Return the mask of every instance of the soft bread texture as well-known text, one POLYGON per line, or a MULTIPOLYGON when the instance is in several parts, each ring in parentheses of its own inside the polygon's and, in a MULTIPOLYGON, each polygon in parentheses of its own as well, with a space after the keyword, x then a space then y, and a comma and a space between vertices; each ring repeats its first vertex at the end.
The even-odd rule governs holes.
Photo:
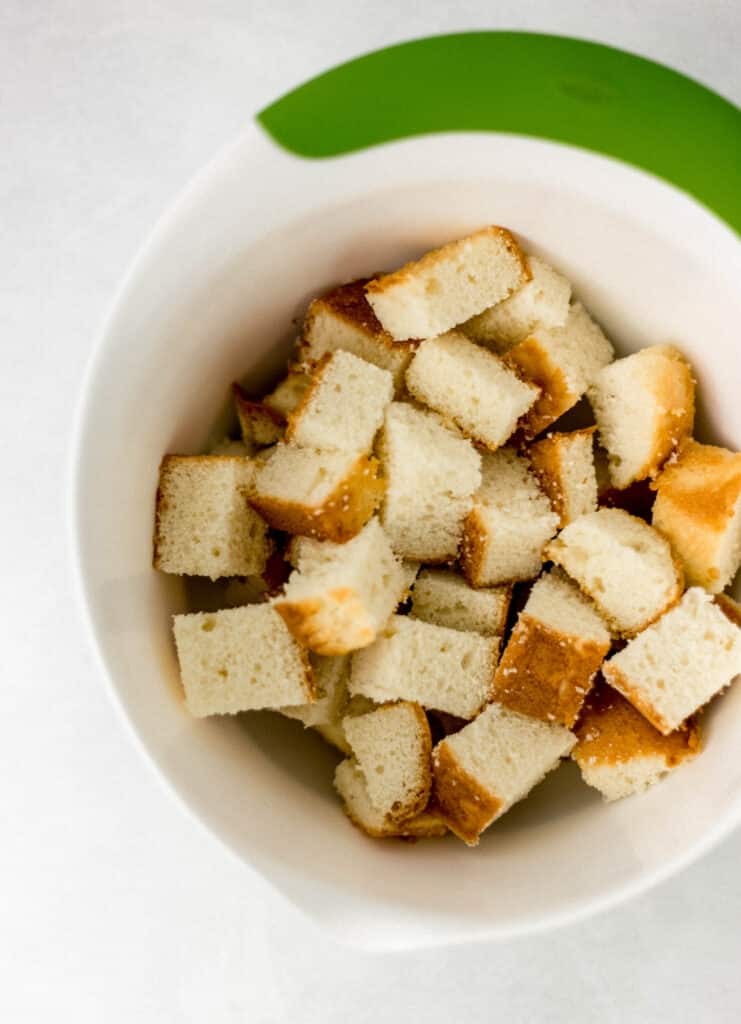
POLYGON ((450 830, 470 846, 478 845, 480 833, 521 799, 568 755, 576 742, 575 736, 562 726, 544 723, 495 703, 489 705, 476 719, 458 732, 442 740, 433 750, 433 803, 450 830))
POLYGON ((504 634, 512 589, 508 585, 491 588, 472 588, 458 572, 444 569, 423 569, 415 579, 410 616, 433 624, 492 637, 500 638, 504 634))
POLYGON ((474 494, 481 482, 481 457, 470 442, 445 425, 435 413, 418 409, 406 403, 394 402, 388 407, 379 445, 379 452, 386 481, 386 493, 381 512, 382 523, 396 553, 407 559, 428 562, 443 562, 456 559, 465 517, 471 508, 474 494))
POLYGON ((393 379, 390 373, 348 352, 341 350, 327 356, 320 362, 300 403, 289 417, 286 439, 300 446, 322 449, 337 449, 358 453, 370 452, 375 435, 382 425, 385 411, 393 396, 393 379))
POLYGON ((551 433, 528 447, 526 454, 532 468, 559 519, 559 529, 580 516, 596 510, 598 493, 593 448, 594 426, 566 433, 551 433))
POLYGON ((467 580, 474 587, 490 586, 535 578, 540 570, 544 546, 555 535, 559 519, 525 459, 507 447, 482 457, 482 483, 474 498, 473 508, 465 520, 461 549, 461 565, 467 580))
POLYGON ((741 455, 719 447, 701 444, 688 438, 675 457, 667 462, 653 485, 657 493, 653 509, 652 523, 670 542, 683 564, 688 583, 703 586, 712 593, 720 593, 733 579, 741 562, 741 455))
POLYGON ((315 685, 307 654, 291 635, 282 619, 268 603, 212 612, 174 615, 174 635, 188 710, 197 717, 268 708, 278 709, 287 705, 307 703, 315 699, 315 685))
POLYGON ((568 727, 574 724, 596 674, 610 648, 610 633, 592 604, 560 570, 554 569, 535 583, 502 655, 495 676, 494 698, 512 710, 549 722, 557 722, 568 727))
POLYGON ((382 498, 385 485, 378 475, 377 459, 356 453, 305 448, 282 443, 276 447, 257 471, 251 502, 271 527, 283 531, 341 543, 356 535, 370 519, 382 498))
POLYGON ((588 394, 597 424, 600 443, 608 452, 610 474, 614 487, 623 489, 634 481, 655 476, 678 445, 692 432, 695 408, 695 385, 690 365, 676 348, 668 345, 659 345, 646 348, 613 363, 599 372, 591 383, 588 394))
POLYGON ((262 402, 250 400, 239 384, 235 383, 233 387, 234 400, 243 442, 250 452, 276 443, 282 439, 285 433, 286 419, 284 415, 262 402))
POLYGON ((365 289, 367 299, 384 328, 395 340, 431 338, 443 333, 505 298, 529 278, 530 273, 519 246, 508 230, 492 225, 460 240, 451 242, 394 272, 369 282, 365 289))
POLYGON ((494 354, 470 341, 460 332, 451 331, 446 334, 423 342, 417 350, 406 374, 406 385, 413 396, 456 424, 465 435, 492 451, 500 447, 513 433, 519 420, 541 395, 539 388, 524 382, 494 354))
POLYGON ((628 643, 626 647, 605 662, 602 671, 607 682, 621 693, 664 735, 681 726, 683 722, 729 684, 741 670, 741 631, 703 588, 693 587, 687 591, 677 605, 628 643))
POLYGON ((298 406, 312 379, 298 367, 290 367, 287 375, 278 384, 275 388, 262 399, 262 404, 279 415, 285 420, 294 410, 298 406))
POLYGON ((199 456, 166 455, 161 462, 156 502, 153 562, 155 568, 167 573, 204 576, 216 579, 220 577, 258 575, 262 573, 271 550, 266 521, 248 505, 254 486, 256 466, 249 458, 217 455, 199 456))
POLYGON ((417 703, 403 702, 385 705, 365 714, 347 717, 343 721, 343 728, 356 762, 364 776, 368 795, 374 807, 392 824, 399 824, 422 812, 428 804, 431 787, 431 734, 425 713, 417 703))
POLYGON ((670 771, 699 753, 701 745, 699 727, 691 721, 686 728, 664 736, 657 730, 626 700, 614 689, 600 681, 588 697, 575 730, 578 742, 571 755, 578 765, 584 782, 598 790, 608 802, 642 792, 655 784, 670 771))
POLYGON ((660 616, 678 600, 683 591, 683 573, 665 538, 642 520, 620 509, 604 508, 581 517, 568 525, 545 549, 545 557, 559 564, 593 600, 614 631, 625 636, 631 636, 643 629, 660 616))
POLYGON ((378 520, 374 516, 357 536, 343 544, 328 542, 311 542, 303 546, 297 568, 291 575, 282 594, 273 604, 297 640, 310 649, 323 655, 339 655, 369 645, 397 607, 405 582, 400 562, 396 558, 378 520))
POLYGON ((575 405, 604 366, 611 362, 614 352, 611 344, 580 303, 575 303, 570 309, 565 325, 551 330, 538 328, 506 354, 506 360, 522 377, 541 389, 541 395, 519 423, 525 439, 532 439, 575 405))
POLYGON ((305 727, 332 726, 341 722, 343 712, 349 698, 348 687, 350 672, 350 659, 348 655, 325 657, 312 653, 309 658, 314 680, 316 700, 306 703, 283 706, 279 709, 283 715, 302 722, 305 727))
POLYGON ((387 821, 385 815, 374 807, 369 796, 364 775, 353 759, 346 759, 338 765, 335 772, 334 783, 336 789, 343 801, 346 814, 352 823, 371 838, 431 838, 443 836, 447 831, 447 826, 433 810, 426 810, 415 817, 400 824, 393 824, 387 821))
POLYGON ((473 718, 490 697, 497 660, 499 643, 498 639, 446 628, 396 614, 381 632, 373 645, 353 655, 350 686, 350 694, 361 694, 379 703, 398 699, 416 702, 424 707, 442 711, 467 719, 473 718))
POLYGON ((531 255, 526 261, 532 278, 522 285, 507 298, 467 321, 461 328, 472 340, 484 344, 501 354, 523 340, 539 327, 550 329, 561 327, 565 324, 568 316, 571 296, 571 287, 568 281, 540 258, 531 255))
POLYGON ((315 367, 324 356, 339 350, 349 352, 391 373, 397 390, 401 388, 405 371, 414 352, 414 344, 395 342, 382 327, 365 296, 365 286, 370 279, 360 279, 338 287, 311 303, 305 320, 298 355, 301 362, 309 368, 315 367))

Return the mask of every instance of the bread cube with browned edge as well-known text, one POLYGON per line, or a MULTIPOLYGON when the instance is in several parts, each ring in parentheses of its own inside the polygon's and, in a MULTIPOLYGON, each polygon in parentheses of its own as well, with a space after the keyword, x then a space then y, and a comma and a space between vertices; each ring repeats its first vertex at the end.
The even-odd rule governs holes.
POLYGON ((341 543, 356 535, 370 519, 383 497, 384 483, 378 476, 378 460, 363 454, 333 450, 322 450, 281 443, 274 449, 257 471, 251 503, 273 529, 341 543))
POLYGON ((372 838, 391 838, 395 837, 420 839, 440 837, 447 833, 447 827, 433 809, 425 810, 414 817, 398 824, 390 823, 383 812, 377 810, 370 799, 365 778, 354 759, 347 758, 338 765, 335 772, 334 785, 343 802, 345 811, 350 821, 359 829, 372 838))
POLYGON ((481 457, 469 440, 444 424, 435 413, 418 409, 408 403, 394 402, 388 407, 379 445, 379 452, 386 481, 386 491, 381 513, 382 524, 396 553, 405 559, 438 563, 455 560, 462 535, 464 519, 472 507, 473 497, 481 482, 481 457))
POLYGON ((482 832, 525 796, 570 753, 576 741, 574 734, 560 725, 547 723, 511 710, 498 703, 492 703, 474 720, 458 732, 443 739, 433 750, 433 803, 450 830, 470 846, 476 846, 482 832))
POLYGON ((556 533, 559 519, 526 460, 508 447, 482 457, 482 483, 474 498, 473 507, 465 520, 461 549, 461 565, 466 578, 473 587, 488 587, 534 578, 540 571, 544 546, 556 533))
POLYGON ((286 419, 284 415, 263 402, 250 399, 242 387, 234 382, 233 387, 234 401, 243 441, 250 452, 274 444, 283 439, 286 426, 286 419))
POLYGON ((534 438, 575 405, 585 393, 602 368, 611 362, 614 354, 612 345, 581 304, 576 302, 570 309, 566 322, 563 327, 551 329, 538 328, 508 352, 504 360, 524 378, 541 389, 541 395, 519 423, 523 436, 528 440, 534 438))
POLYGON ((327 657, 318 655, 312 652, 309 656, 315 687, 315 699, 305 703, 281 706, 279 710, 284 716, 300 721, 306 727, 329 726, 341 723, 345 706, 349 700, 348 687, 350 672, 350 655, 327 657))
POLYGON ((517 242, 507 229, 497 226, 489 226, 459 240, 451 242, 390 274, 381 276, 369 282, 365 290, 367 299, 383 327, 395 340, 432 338, 447 331, 505 298, 529 279, 530 272, 517 242))
POLYGON ((166 455, 161 462, 156 500, 153 561, 154 568, 170 574, 205 576, 215 579, 232 576, 261 575, 272 548, 265 520, 250 506, 249 499, 253 492, 256 473, 255 463, 247 457, 214 455, 200 456, 166 455))
POLYGON ((526 260, 531 276, 530 280, 524 283, 507 298, 467 321, 461 328, 472 340, 485 345, 500 354, 504 354, 517 343, 524 340, 538 328, 552 329, 564 326, 568 316, 571 296, 571 286, 567 280, 539 257, 529 256, 526 260))
POLYGON ((512 589, 509 585, 490 588, 472 588, 459 573, 452 570, 426 568, 421 571, 416 579, 412 596, 411 616, 433 624, 492 637, 500 638, 504 635, 512 589))
POLYGON ((597 672, 610 649, 611 641, 609 630, 591 602, 561 570, 554 569, 539 578, 534 585, 501 657, 495 677, 494 698, 512 710, 546 721, 570 727, 574 724, 597 672))
POLYGON ((540 396, 539 388, 524 381, 495 354, 472 342, 460 332, 452 331, 424 342, 418 348, 406 373, 407 388, 414 397, 456 424, 465 435, 491 451, 497 450, 512 435, 520 419, 540 396))
POLYGON ((692 433, 695 409, 695 383, 690 365, 678 349, 668 344, 648 347, 604 367, 590 383, 588 395, 596 420, 600 444, 608 453, 610 477, 615 488, 623 489, 633 482, 655 476, 681 442, 692 433))
POLYGON ((405 585, 402 569, 378 520, 374 516, 355 537, 345 543, 315 542, 303 547, 298 567, 291 575, 282 594, 275 599, 274 606, 296 639, 311 650, 324 655, 342 654, 370 645, 397 607, 405 585))
POLYGON ((559 529, 580 516, 596 510, 598 494, 593 445, 594 426, 570 432, 550 433, 528 447, 526 454, 531 466, 559 519, 559 529))
POLYGON ((269 603, 210 612, 174 615, 174 635, 187 709, 196 717, 229 714, 266 708, 279 709, 287 705, 304 704, 316 699, 314 680, 307 653, 291 635, 283 620, 269 603))
POLYGON ((379 703, 398 700, 414 701, 426 708, 444 711, 465 719, 472 719, 491 696, 498 655, 499 639, 442 627, 401 615, 394 615, 374 643, 353 655, 349 693, 363 695, 379 703))
POLYGON ((702 586, 712 593, 720 593, 732 581, 741 563, 741 454, 720 447, 702 444, 688 438, 674 457, 670 458, 653 484, 656 494, 652 517, 653 524, 670 542, 683 564, 688 583, 702 586))
POLYGON ((741 670, 741 628, 707 592, 698 586, 688 589, 679 603, 628 643, 626 647, 605 662, 602 671, 607 683, 620 692, 664 735, 671 733, 729 684, 741 670))
POLYGON ((271 391, 262 398, 262 404, 285 419, 297 408, 310 384, 311 379, 309 375, 305 373, 301 367, 289 365, 288 372, 271 391))
POLYGON ((617 691, 599 681, 590 693, 574 730, 578 741, 571 756, 578 765, 585 783, 599 791, 607 802, 644 792, 681 764, 695 757, 702 750, 698 724, 690 718, 685 727, 666 735, 662 734, 617 691))
POLYGON ((419 814, 427 807, 431 788, 431 755, 432 747, 430 729, 425 713, 419 704, 405 701, 381 706, 365 714, 345 717, 342 724, 355 761, 363 774, 371 803, 390 824, 399 824, 419 814))
POLYGON ((545 549, 545 557, 560 565, 594 602, 613 632, 625 636, 632 636, 644 629, 678 601, 684 589, 683 572, 665 537, 642 520, 620 509, 602 508, 570 523, 545 549))

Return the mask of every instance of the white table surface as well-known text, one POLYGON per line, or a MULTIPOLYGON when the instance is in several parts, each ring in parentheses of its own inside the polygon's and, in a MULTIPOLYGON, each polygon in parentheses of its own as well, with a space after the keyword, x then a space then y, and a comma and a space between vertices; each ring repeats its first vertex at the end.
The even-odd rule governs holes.
POLYGON ((69 432, 80 380, 98 326, 119 278, 165 203, 266 102, 315 73, 357 53, 416 35, 474 27, 530 28, 600 39, 673 64, 736 100, 741 99, 741 10, 735 0, 623 0, 615 4, 574 0, 391 3, 387 0, 300 4, 266 0, 5 0, 0 5, 0 138, 2 367, 0 374, 2 433, 2 569, 0 579, 3 667, 0 688, 0 1019, 7 1022, 255 1022, 484 1022, 505 1014, 508 1022, 731 1022, 741 1018, 741 832, 676 879, 624 907, 565 930, 511 943, 389 956, 366 955, 331 943, 195 826, 161 789, 129 740, 109 702, 81 629, 68 577, 65 498, 69 432))

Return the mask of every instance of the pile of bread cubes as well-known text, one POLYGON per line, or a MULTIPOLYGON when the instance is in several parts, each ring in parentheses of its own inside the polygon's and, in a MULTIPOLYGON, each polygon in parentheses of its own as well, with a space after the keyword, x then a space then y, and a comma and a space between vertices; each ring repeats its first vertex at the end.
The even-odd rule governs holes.
POLYGON ((741 671, 741 618, 736 604, 723 593, 741 562, 741 454, 693 440, 695 380, 686 358, 672 345, 658 344, 621 358, 560 274, 535 255, 527 256, 509 230, 492 225, 425 255, 395 272, 341 285, 310 304, 287 377, 260 399, 233 386, 241 440, 227 439, 208 455, 165 455, 160 468, 153 561, 159 571, 218 580, 217 610, 174 616, 174 634, 187 707, 197 717, 269 708, 315 729, 344 754, 333 780, 349 818, 369 836, 433 837, 452 832, 469 845, 568 756, 576 760, 585 781, 611 801, 643 790, 700 750, 698 712, 741 671), (569 430, 561 418, 586 397, 594 425, 569 430))

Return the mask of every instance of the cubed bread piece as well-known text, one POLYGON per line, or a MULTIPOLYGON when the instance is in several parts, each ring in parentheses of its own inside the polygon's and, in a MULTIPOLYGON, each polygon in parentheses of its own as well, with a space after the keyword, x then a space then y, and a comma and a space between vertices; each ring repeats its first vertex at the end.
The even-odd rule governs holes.
POLYGON ((506 354, 506 361, 525 379, 540 387, 541 395, 523 418, 520 427, 526 439, 532 439, 577 403, 603 367, 611 361, 614 353, 611 344, 580 303, 575 303, 570 309, 565 325, 555 329, 538 328, 506 354))
POLYGON ((529 255, 527 262, 532 278, 523 284, 507 298, 469 320, 462 326, 462 330, 474 341, 485 344, 496 352, 503 353, 527 337, 539 327, 550 329, 563 326, 567 320, 571 296, 571 287, 568 281, 540 258, 529 255))
POLYGON ((533 587, 500 660, 495 677, 495 699, 512 710, 546 721, 572 727, 596 674, 610 648, 611 638, 607 627, 592 604, 560 570, 555 569, 540 577, 533 587))
POLYGON ((393 396, 393 379, 390 373, 350 353, 340 350, 327 356, 319 363, 300 404, 289 416, 286 439, 300 446, 327 449, 339 449, 358 453, 371 451, 375 435, 382 425, 385 411, 393 396))
POLYGON ((628 643, 626 647, 605 662, 602 671, 607 682, 621 693, 662 733, 667 734, 678 728, 689 717, 729 684, 741 670, 741 630, 701 587, 688 589, 677 605, 628 643))
POLYGON ((305 727, 330 726, 340 723, 348 700, 348 685, 350 674, 350 655, 326 657, 311 653, 309 659, 314 678, 316 699, 307 703, 283 706, 279 709, 284 715, 302 722, 305 727))
POLYGON ((384 482, 378 477, 378 460, 357 453, 306 448, 286 444, 277 446, 257 471, 251 502, 271 527, 283 531, 341 543, 356 535, 369 520, 383 497, 384 482))
POLYGON ((365 287, 370 279, 365 278, 350 282, 334 289, 311 303, 305 319, 298 355, 303 365, 312 369, 328 354, 341 349, 392 373, 396 390, 401 388, 405 371, 414 351, 414 342, 395 342, 382 327, 366 298, 365 287))
POLYGON ((386 704, 368 713, 343 719, 343 728, 356 762, 364 776, 369 797, 374 807, 383 814, 385 820, 393 824, 404 822, 424 810, 428 804, 431 786, 431 737, 429 725, 423 709, 416 703, 403 701, 393 704, 386 704))
POLYGON ((497 660, 499 643, 498 639, 446 628, 401 615, 394 615, 373 644, 353 656, 350 685, 350 694, 361 694, 379 703, 396 700, 408 700, 467 719, 473 718, 490 697, 497 660))
POLYGON ((249 451, 275 444, 283 438, 286 426, 286 416, 262 402, 254 401, 249 398, 239 384, 233 383, 233 389, 234 401, 243 441, 249 451))
POLYGON ((669 345, 657 345, 646 348, 604 367, 590 383, 588 396, 596 419, 600 443, 608 451, 611 480, 616 488, 625 488, 634 481, 656 476, 666 460, 683 439, 692 433, 695 408, 695 384, 689 363, 677 349, 669 345))
POLYGON ((386 492, 381 514, 382 523, 396 553, 405 558, 427 562, 443 562, 456 559, 466 514, 470 511, 474 494, 481 482, 481 457, 470 442, 445 425, 435 413, 420 410, 406 403, 394 402, 387 409, 379 450, 386 482, 386 492))
POLYGON ((490 586, 533 578, 539 574, 544 546, 556 533, 559 519, 525 459, 519 456, 511 449, 501 449, 496 453, 484 455, 482 461, 482 484, 475 497, 473 508, 465 520, 461 550, 461 565, 468 582, 475 587, 490 586))
POLYGON ((477 845, 481 833, 514 804, 525 797, 544 776, 559 765, 561 758, 569 754, 576 740, 572 733, 560 725, 545 723, 495 703, 489 705, 475 720, 453 735, 446 737, 433 749, 433 803, 450 829, 471 847, 477 845))
POLYGON ((447 827, 433 810, 426 810, 411 819, 397 825, 388 822, 384 813, 376 809, 370 799, 364 775, 354 760, 349 758, 340 763, 336 768, 334 781, 335 787, 343 801, 346 814, 352 823, 362 831, 373 838, 403 837, 408 838, 431 838, 443 836, 447 831, 447 827))
POLYGON ((741 455, 719 447, 701 444, 688 438, 675 457, 669 460, 653 485, 657 493, 653 509, 653 524, 670 542, 683 564, 688 583, 701 585, 712 593, 719 593, 731 582, 741 564, 741 455))
POLYGON ((250 507, 249 498, 253 492, 256 470, 254 462, 248 458, 236 456, 188 456, 166 455, 161 462, 156 500, 153 563, 155 569, 174 574, 207 576, 212 579, 240 575, 257 575, 263 572, 271 548, 265 520, 250 507))
POLYGON ((314 681, 307 654, 291 635, 281 617, 268 603, 210 612, 174 615, 174 635, 188 710, 197 717, 268 708, 278 709, 285 706, 310 702, 316 698, 314 681))
POLYGON ((549 497, 553 509, 559 517, 559 529, 580 516, 596 510, 597 506, 597 482, 593 450, 594 426, 583 429, 565 433, 550 433, 529 447, 526 454, 542 488, 549 497))
POLYGON ((499 226, 489 226, 461 240, 451 242, 394 272, 369 282, 365 290, 368 301, 385 330, 396 340, 431 338, 443 333, 505 298, 528 279, 530 274, 519 246, 509 231, 499 226))
POLYGON ((578 742, 571 755, 578 765, 584 782, 597 789, 609 802, 644 791, 657 782, 667 773, 700 752, 700 734, 696 723, 690 722, 687 727, 665 736, 658 731, 626 700, 615 690, 600 680, 588 697, 575 730, 578 742))
POLYGON ((475 589, 457 572, 444 569, 423 569, 417 577, 413 591, 411 613, 412 617, 438 625, 486 636, 501 638, 504 634, 511 595, 511 586, 475 589))
POLYGON ((262 404, 286 419, 300 403, 304 394, 308 388, 311 380, 310 376, 297 367, 290 367, 286 377, 281 380, 275 388, 262 399, 262 404))
POLYGON ((404 585, 402 569, 377 518, 372 518, 357 536, 342 545, 328 541, 312 545, 310 553, 305 548, 299 561, 299 568, 292 573, 282 595, 275 599, 274 605, 297 640, 310 649, 324 655, 342 654, 369 645, 397 607, 404 585))
POLYGON ((545 549, 545 557, 562 566, 594 602, 615 633, 630 636, 642 630, 661 615, 679 599, 683 590, 683 573, 666 540, 648 524, 620 509, 604 508, 581 517, 568 525, 545 549))
POLYGON ((451 331, 446 334, 423 342, 418 348, 406 373, 406 385, 413 396, 456 424, 465 435, 492 451, 500 447, 514 431, 519 420, 535 402, 540 393, 538 388, 522 380, 493 353, 469 340, 459 332, 451 331))

